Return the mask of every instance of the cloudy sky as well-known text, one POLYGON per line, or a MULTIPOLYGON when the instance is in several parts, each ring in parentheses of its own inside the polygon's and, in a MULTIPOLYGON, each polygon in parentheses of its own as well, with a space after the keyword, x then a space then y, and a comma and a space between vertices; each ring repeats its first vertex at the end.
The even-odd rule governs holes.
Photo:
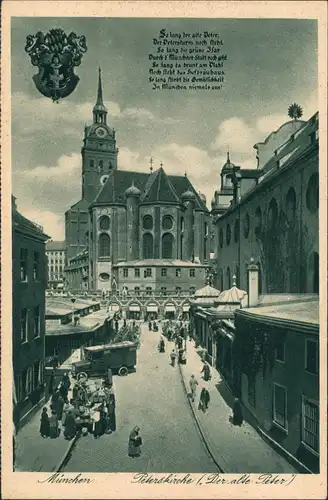
POLYGON ((254 145, 287 120, 288 105, 296 101, 303 107, 305 120, 317 110, 317 26, 314 20, 233 20, 159 19, 15 18, 12 23, 12 140, 13 194, 17 197, 18 207, 23 214, 42 225, 47 233, 54 239, 64 239, 64 213, 81 196, 81 149, 84 127, 92 118, 92 109, 96 98, 98 65, 102 67, 104 100, 108 110, 108 123, 116 129, 117 145, 119 149, 119 169, 147 171, 151 154, 157 169, 162 160, 166 173, 184 174, 185 170, 197 188, 206 195, 209 206, 215 188, 219 186, 221 169, 229 145, 231 161, 247 168, 256 168, 254 145), (224 50, 228 57, 225 67, 227 75, 223 91, 153 91, 148 81, 150 63, 148 57, 152 49, 152 40, 163 27, 176 32, 214 31, 224 40, 224 50), (45 32, 56 27, 86 35, 88 50, 76 72, 81 79, 73 94, 57 104, 39 94, 31 78, 36 71, 24 49, 26 36, 41 31, 45 32))

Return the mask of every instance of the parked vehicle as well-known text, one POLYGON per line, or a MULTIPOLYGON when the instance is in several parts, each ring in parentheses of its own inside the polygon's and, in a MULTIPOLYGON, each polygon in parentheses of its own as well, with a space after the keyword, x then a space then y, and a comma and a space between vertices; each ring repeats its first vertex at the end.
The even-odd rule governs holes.
POLYGON ((137 355, 136 355, 138 344, 130 341, 119 342, 121 343, 84 347, 82 354, 82 360, 72 364, 72 376, 77 377, 79 373, 84 372, 89 376, 102 375, 107 374, 109 369, 121 376, 128 374, 129 370, 135 366, 137 361, 137 355))

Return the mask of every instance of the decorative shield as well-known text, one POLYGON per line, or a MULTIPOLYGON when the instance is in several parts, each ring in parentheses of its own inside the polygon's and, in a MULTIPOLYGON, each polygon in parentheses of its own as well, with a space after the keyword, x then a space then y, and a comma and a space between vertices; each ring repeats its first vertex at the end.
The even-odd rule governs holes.
POLYGON ((73 31, 67 36, 62 29, 52 29, 45 35, 40 31, 33 35, 27 36, 25 50, 31 57, 32 66, 38 66, 39 72, 33 76, 34 83, 39 92, 45 96, 51 98, 55 102, 70 95, 75 89, 79 81, 79 77, 74 74, 74 67, 80 65, 83 55, 87 50, 85 35, 77 36, 73 31))

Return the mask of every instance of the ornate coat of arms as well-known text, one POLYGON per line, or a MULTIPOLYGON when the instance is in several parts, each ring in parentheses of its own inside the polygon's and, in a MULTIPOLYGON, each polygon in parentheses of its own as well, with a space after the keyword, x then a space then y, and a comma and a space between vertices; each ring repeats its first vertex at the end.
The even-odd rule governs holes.
POLYGON ((33 35, 27 36, 25 50, 31 57, 32 66, 38 66, 40 72, 34 75, 33 79, 36 87, 40 93, 56 102, 60 99, 67 97, 73 92, 79 81, 79 77, 74 74, 74 67, 80 65, 84 53, 87 51, 86 40, 85 35, 78 36, 73 32, 67 36, 62 29, 52 29, 45 35, 40 31, 33 35))

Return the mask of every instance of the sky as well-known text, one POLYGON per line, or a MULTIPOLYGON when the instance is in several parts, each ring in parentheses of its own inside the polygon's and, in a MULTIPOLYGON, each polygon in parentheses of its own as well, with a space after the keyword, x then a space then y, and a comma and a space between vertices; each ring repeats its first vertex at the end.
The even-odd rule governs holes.
POLYGON ((102 67, 103 95, 108 111, 107 123, 116 130, 119 169, 148 172, 150 156, 154 159, 154 169, 159 168, 161 162, 166 173, 183 175, 185 171, 195 187, 206 195, 208 208, 214 192, 220 185, 220 173, 229 147, 231 162, 246 168, 256 168, 254 144, 262 140, 288 120, 287 109, 295 101, 303 107, 303 119, 309 119, 317 110, 317 25, 315 20, 233 19, 206 19, 14 18, 12 22, 12 168, 13 190, 20 212, 44 227, 45 232, 53 239, 64 240, 64 215, 66 210, 81 198, 81 148, 85 123, 92 122, 92 108, 96 100, 98 67, 102 67), (148 55, 154 52, 152 41, 162 28, 175 32, 209 31, 218 33, 224 44, 226 80, 221 90, 208 92, 196 90, 178 91, 166 90, 154 91, 148 81, 150 64, 148 55), (80 80, 74 92, 57 104, 39 94, 32 79, 37 70, 24 50, 26 37, 39 31, 47 32, 50 28, 62 28, 67 34, 73 31, 86 36, 88 49, 75 73, 79 76, 80 80))

